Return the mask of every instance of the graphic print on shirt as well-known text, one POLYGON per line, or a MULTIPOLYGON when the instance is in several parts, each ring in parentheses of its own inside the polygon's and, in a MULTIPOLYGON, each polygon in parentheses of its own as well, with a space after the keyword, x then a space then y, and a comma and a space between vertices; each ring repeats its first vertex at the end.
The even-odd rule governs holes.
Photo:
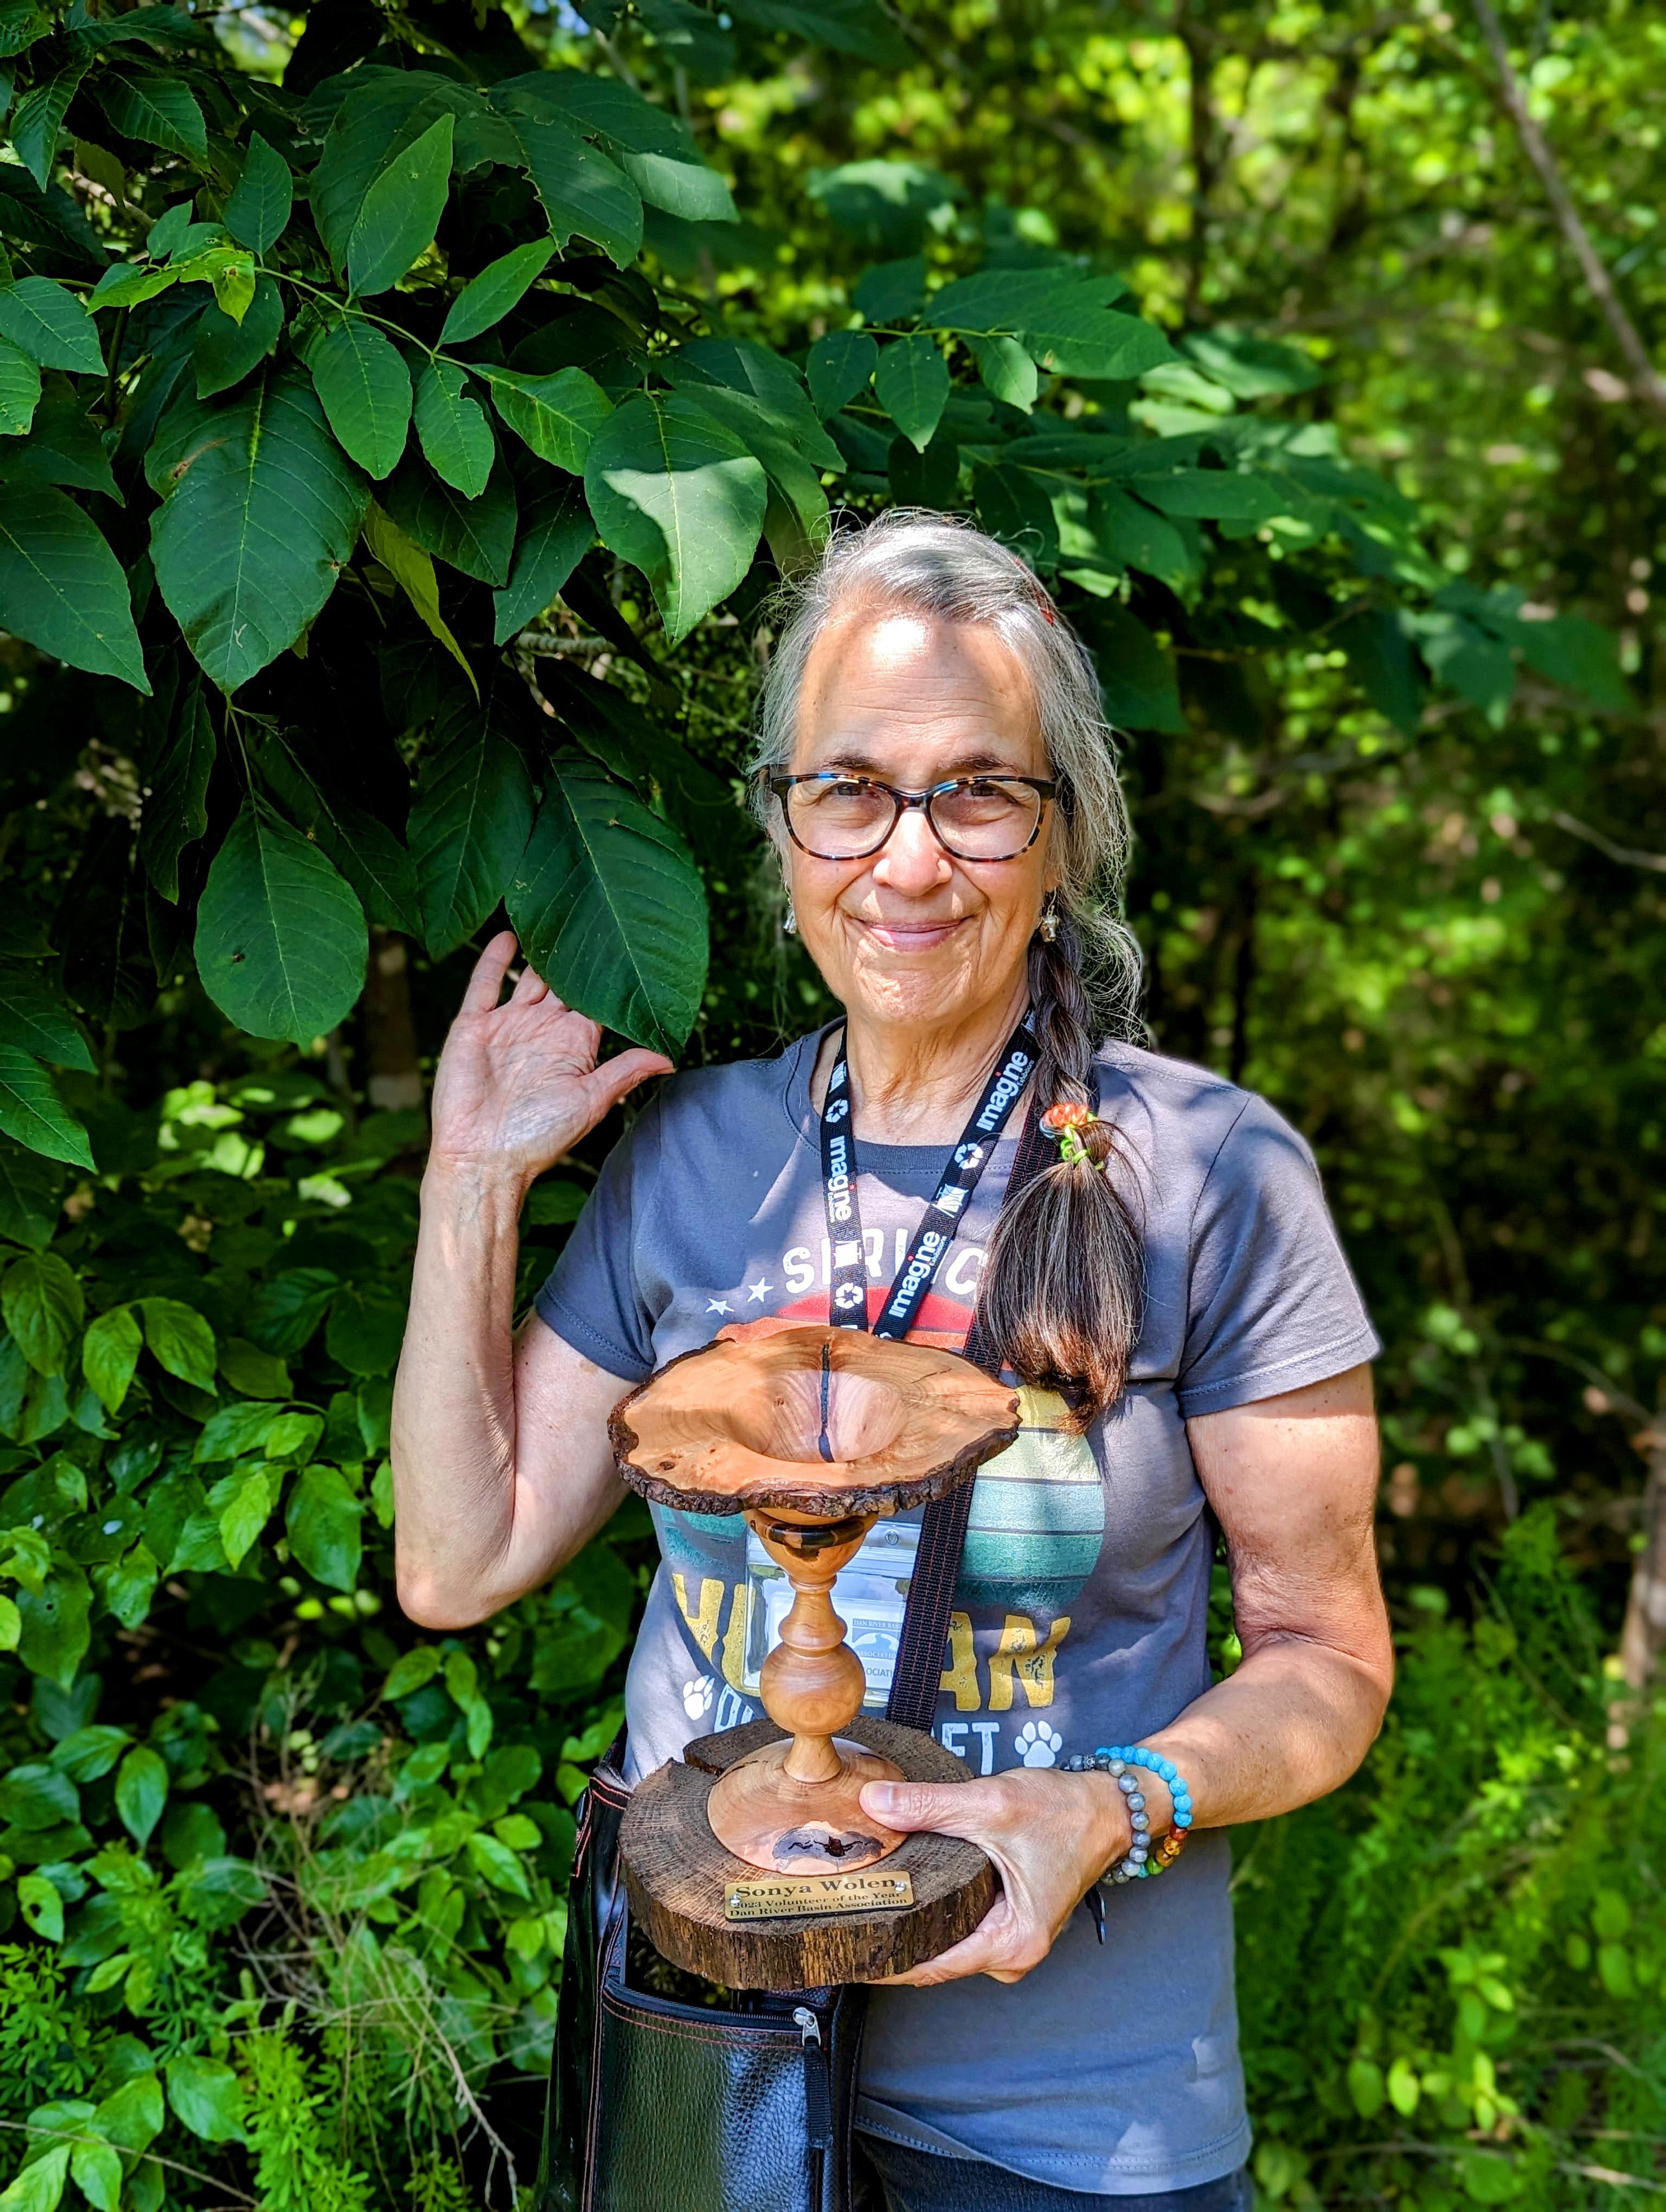
MULTIPOLYGON (((1087 1439, 1063 1430, 1064 1401, 1056 1393, 1021 1388, 1019 1437, 978 1472, 946 1645, 941 1692, 955 1715, 1012 1715, 1011 1721, 940 1719, 936 1733, 982 1772, 1010 1765, 1050 1766, 1063 1753, 1063 1738, 1043 1716, 1054 1699, 1055 1664, 1070 1631, 1070 1607, 1096 1567, 1106 1526, 1101 1476, 1087 1439)), ((673 1595, 686 1631, 708 1669, 682 1686, 688 1716, 714 1729, 732 1726, 757 1711, 759 1669, 791 1600, 790 1589, 740 1518, 653 1509, 673 1595)), ((834 1599, 867 1676, 866 1710, 884 1711, 899 1644, 918 1518, 880 1521, 835 1586, 834 1599)), ((708 1300, 708 1308, 742 1306, 756 1283, 780 1284, 799 1294, 771 1314, 721 1322, 720 1335, 738 1340, 826 1322, 826 1292, 805 1247, 751 1269, 740 1292, 708 1300)), ((971 1320, 970 1305, 934 1287, 924 1302, 910 1340, 958 1351, 971 1320)), ((982 1253, 970 1246, 959 1254, 963 1289, 973 1291, 982 1253)), ((877 1319, 886 1286, 870 1281, 869 1320, 877 1319)), ((884 1259, 876 1231, 868 1236, 871 1277, 884 1259)))

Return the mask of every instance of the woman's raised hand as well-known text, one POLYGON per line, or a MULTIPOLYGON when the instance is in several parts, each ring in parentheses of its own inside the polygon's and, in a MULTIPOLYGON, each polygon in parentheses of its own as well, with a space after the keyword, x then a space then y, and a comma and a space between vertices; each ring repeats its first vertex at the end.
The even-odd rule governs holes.
POLYGON ((508 1000, 499 1005, 502 986, 518 948, 512 931, 496 934, 481 953, 437 1065, 432 1101, 431 1168, 528 1183, 598 1123, 631 1089, 652 1075, 672 1073, 672 1063, 660 1054, 635 1048, 597 1066, 599 1027, 558 1000, 529 967, 525 966, 508 1000))

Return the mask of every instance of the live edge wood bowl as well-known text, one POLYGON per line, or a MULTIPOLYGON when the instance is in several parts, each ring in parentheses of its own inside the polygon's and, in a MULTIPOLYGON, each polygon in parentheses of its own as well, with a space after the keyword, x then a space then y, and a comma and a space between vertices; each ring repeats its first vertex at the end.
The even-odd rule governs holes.
POLYGON ((975 1846, 889 1829, 861 1807, 862 1786, 875 1780, 964 1781, 966 1769, 927 1735, 860 1716, 866 1679, 830 1595, 838 1571, 855 1557, 875 1518, 944 1498, 1018 1436, 1017 1395, 956 1353, 831 1328, 793 1328, 716 1342, 672 1362, 622 1401, 609 1423, 617 1467, 627 1483, 664 1508, 704 1514, 743 1513, 794 1594, 761 1673, 760 1694, 769 1720, 703 1741, 709 1755, 670 1762, 639 1785, 623 1822, 620 1848, 633 1905, 655 1946, 675 1963, 732 1986, 806 1987, 899 1971, 935 1954, 970 1931, 994 1898, 994 1869, 975 1846), (913 1905, 730 1924, 723 1913, 725 1886, 753 1869, 787 1878, 864 1871, 884 1860, 910 1874, 913 1905))
POLYGON ((620 1402, 610 1419, 610 1434, 620 1474, 641 1495, 667 1508, 711 1514, 776 1506, 833 1521, 854 1514, 906 1511, 949 1493, 1015 1439, 1018 1428, 1017 1395, 956 1353, 848 1329, 806 1327, 719 1341, 673 1359, 620 1402))

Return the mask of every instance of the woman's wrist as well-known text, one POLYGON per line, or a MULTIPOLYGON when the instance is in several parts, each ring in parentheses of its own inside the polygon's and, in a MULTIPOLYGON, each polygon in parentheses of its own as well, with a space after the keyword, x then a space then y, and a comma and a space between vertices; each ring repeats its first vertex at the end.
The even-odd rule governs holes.
POLYGON ((421 1197, 425 1206, 436 1204, 451 1212, 505 1213, 512 1224, 516 1219, 536 1175, 515 1162, 490 1155, 448 1155, 434 1151, 427 1160, 422 1181, 421 1197))

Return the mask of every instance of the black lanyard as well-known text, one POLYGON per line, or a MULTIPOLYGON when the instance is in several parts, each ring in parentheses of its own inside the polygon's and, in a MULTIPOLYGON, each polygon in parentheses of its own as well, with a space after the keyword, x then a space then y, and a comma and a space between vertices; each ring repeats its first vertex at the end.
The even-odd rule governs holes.
MULTIPOLYGON (((873 1333, 884 1339, 905 1337, 934 1279, 1000 1135, 1038 1060, 1038 1047, 1026 1015, 1010 1038, 943 1172, 935 1193, 909 1246, 873 1333)), ((867 1271, 860 1219, 848 1060, 842 1033, 821 1115, 820 1133, 824 1204, 830 1245, 830 1322, 835 1327, 862 1328, 867 1325, 867 1271)))

